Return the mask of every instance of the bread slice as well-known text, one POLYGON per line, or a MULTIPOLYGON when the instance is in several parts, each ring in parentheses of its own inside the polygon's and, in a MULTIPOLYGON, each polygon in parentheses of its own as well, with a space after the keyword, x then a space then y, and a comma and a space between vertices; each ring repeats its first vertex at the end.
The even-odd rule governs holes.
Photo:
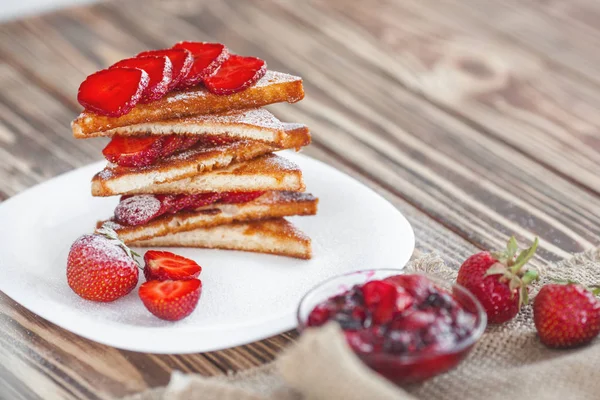
POLYGON ((222 113, 230 111, 261 107, 272 103, 283 102, 295 103, 305 97, 301 78, 283 73, 268 70, 264 77, 255 84, 240 92, 229 95, 216 95, 209 92, 204 87, 200 86, 181 91, 174 91, 159 100, 145 104, 138 104, 128 113, 119 117, 109 117, 96 114, 90 111, 84 110, 71 124, 74 137, 79 138, 86 138, 103 135, 100 132, 136 124, 149 123, 170 119, 201 115, 222 113))
POLYGON ((182 153, 165 158, 153 165, 139 168, 121 167, 114 164, 108 164, 106 168, 94 176, 92 180, 92 195, 97 196, 107 196, 124 193, 140 193, 136 190, 158 184, 183 179, 216 169, 228 166, 232 163, 246 161, 278 150, 294 148, 298 149, 309 144, 312 139, 308 130, 304 125, 285 123, 281 148, 261 142, 244 140, 222 145, 198 145, 182 153))
POLYGON ((211 192, 250 191, 303 191, 305 187, 300 168, 295 163, 275 154, 268 154, 248 161, 232 164, 225 168, 214 170, 178 180, 174 180, 161 183, 143 185, 135 176, 123 176, 117 181, 112 181, 99 172, 92 180, 92 195, 100 197, 127 194, 191 194, 211 192))
POLYGON ((309 237, 283 218, 246 222, 241 222, 207 228, 200 228, 188 231, 170 234, 146 240, 131 243, 131 247, 189 247, 237 250, 273 254, 304 259, 310 259, 312 255, 311 241, 309 237))
POLYGON ((266 109, 256 108, 242 111, 233 111, 221 114, 213 114, 171 119, 153 122, 135 124, 93 133, 87 136, 112 136, 116 135, 125 136, 162 135, 182 134, 187 135, 221 135, 238 139, 256 140, 283 147, 287 136, 284 124, 266 109))
POLYGON ((200 228, 237 222, 297 215, 315 215, 317 211, 318 199, 311 194, 296 192, 287 192, 267 192, 262 196, 250 202, 239 204, 214 204, 192 211, 164 215, 143 225, 135 226, 124 226, 113 220, 100 221, 97 226, 102 226, 106 224, 117 232, 118 236, 127 244, 132 242, 200 228))

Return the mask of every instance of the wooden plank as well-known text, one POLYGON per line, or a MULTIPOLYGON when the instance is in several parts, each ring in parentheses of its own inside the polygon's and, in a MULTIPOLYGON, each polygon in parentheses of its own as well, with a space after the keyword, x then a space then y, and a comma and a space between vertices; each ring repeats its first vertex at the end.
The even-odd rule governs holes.
POLYGON ((492 135, 570 179, 596 192, 600 191, 600 179, 596 172, 600 163, 599 144, 596 138, 598 129, 598 119, 593 111, 600 103, 600 95, 597 91, 546 66, 543 59, 510 42, 499 40, 497 35, 475 30, 456 15, 454 19, 448 18, 446 13, 440 12, 437 3, 426 6, 421 2, 332 2, 317 2, 320 8, 294 7, 285 2, 277 3, 308 25, 334 40, 338 46, 357 55, 377 69, 379 74, 387 76, 449 111, 476 128, 492 135))
POLYGON ((439 12, 449 12, 448 19, 452 19, 456 13, 460 13, 462 21, 468 20, 470 26, 477 26, 479 30, 489 32, 495 31, 544 58, 548 63, 571 72, 573 77, 600 84, 600 77, 597 73, 597 66, 600 62, 600 32, 599 28, 600 10, 598 2, 586 0, 573 0, 569 1, 555 0, 533 0, 529 1, 513 0, 491 2, 483 0, 460 1, 454 0, 436 2, 439 12))

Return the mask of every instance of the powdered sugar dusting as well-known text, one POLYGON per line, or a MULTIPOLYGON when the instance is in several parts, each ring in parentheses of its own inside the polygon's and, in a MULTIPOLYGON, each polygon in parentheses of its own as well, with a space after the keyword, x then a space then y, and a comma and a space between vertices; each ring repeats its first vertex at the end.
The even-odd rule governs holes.
MULTIPOLYGON (((288 82, 301 81, 300 77, 295 76, 279 72, 269 70, 262 78, 253 85, 253 87, 261 87, 288 82)), ((173 103, 192 100, 205 97, 210 93, 205 87, 196 87, 185 91, 172 93, 165 98, 167 103, 173 103)))
POLYGON ((135 268, 137 268, 133 259, 127 255, 125 251, 121 246, 121 241, 114 239, 110 239, 104 236, 98 234, 88 235, 90 234, 81 236, 73 245, 71 251, 80 255, 85 259, 96 260, 109 260, 115 263, 115 266, 121 265, 126 265, 129 263, 135 268))
MULTIPOLYGON (((177 123, 187 124, 189 123, 200 124, 204 123, 221 124, 245 124, 270 129, 283 130, 284 126, 282 122, 278 120, 275 116, 265 109, 258 108, 240 112, 233 112, 222 114, 204 115, 177 120, 177 123)), ((169 120, 164 123, 169 123, 169 120)))
POLYGON ((128 198, 120 202, 115 209, 115 217, 118 222, 128 225, 139 225, 149 221, 161 212, 161 202, 154 195, 137 195, 128 198))
POLYGON ((272 155, 273 156, 263 158, 267 164, 269 169, 275 170, 286 171, 296 171, 300 169, 297 164, 285 158, 280 156, 272 155))

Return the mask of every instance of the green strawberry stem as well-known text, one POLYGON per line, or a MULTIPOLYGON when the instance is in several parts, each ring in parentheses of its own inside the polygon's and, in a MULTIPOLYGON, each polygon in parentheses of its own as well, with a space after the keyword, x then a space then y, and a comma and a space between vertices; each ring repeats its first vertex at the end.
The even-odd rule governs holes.
MULTIPOLYGON (((521 269, 534 255, 537 249, 539 241, 536 236, 533 243, 529 248, 525 250, 520 253, 512 266, 510 266, 511 272, 517 274, 521 269)), ((511 239, 515 239, 512 236, 511 239)))
POLYGON ((132 258, 137 264, 139 269, 142 269, 140 263, 136 257, 141 257, 140 254, 132 250, 119 238, 117 233, 112 229, 103 225, 100 229, 96 229, 96 233, 104 236, 112 240, 117 242, 116 244, 124 250, 128 256, 132 258))

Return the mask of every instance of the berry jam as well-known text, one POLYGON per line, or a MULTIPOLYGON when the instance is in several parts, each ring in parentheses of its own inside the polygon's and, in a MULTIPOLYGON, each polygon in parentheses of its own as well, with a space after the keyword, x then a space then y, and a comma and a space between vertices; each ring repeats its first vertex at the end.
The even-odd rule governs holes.
POLYGON ((456 291, 454 295, 437 285, 424 275, 393 275, 382 280, 373 280, 361 285, 356 285, 342 293, 334 296, 317 305, 310 313, 307 320, 307 326, 312 327, 320 326, 331 320, 337 322, 344 331, 347 342, 354 352, 371 368, 397 383, 417 382, 446 371, 454 366, 467 354, 474 342, 473 335, 480 321, 473 302, 464 292, 456 291))

